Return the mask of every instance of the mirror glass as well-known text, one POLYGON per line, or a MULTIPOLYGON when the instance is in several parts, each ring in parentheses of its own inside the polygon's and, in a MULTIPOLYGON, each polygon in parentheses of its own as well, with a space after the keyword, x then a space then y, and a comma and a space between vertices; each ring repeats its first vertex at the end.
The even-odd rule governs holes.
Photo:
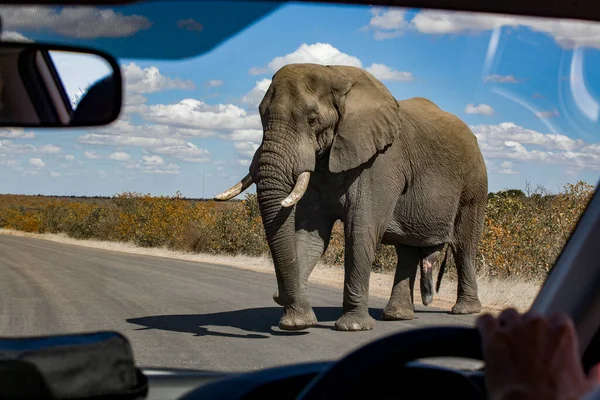
POLYGON ((53 62, 63 86, 70 100, 72 109, 75 110, 80 101, 84 96, 92 85, 97 82, 112 75, 112 69, 109 63, 104 59, 94 54, 77 53, 65 51, 49 51, 49 55, 53 62), (85 70, 85 74, 80 73, 85 70))
POLYGON ((120 113, 122 92, 120 72, 115 61, 104 55, 82 49, 70 49, 33 44, 0 43, 0 126, 43 127, 87 126, 105 125, 114 121, 120 113))

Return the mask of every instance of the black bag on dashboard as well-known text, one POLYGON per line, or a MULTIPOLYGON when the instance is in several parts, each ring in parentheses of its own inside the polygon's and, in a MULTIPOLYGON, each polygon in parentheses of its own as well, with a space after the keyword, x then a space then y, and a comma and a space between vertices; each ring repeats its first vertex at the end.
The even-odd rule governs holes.
POLYGON ((147 378, 136 368, 130 342, 122 335, 115 332, 96 332, 90 333, 32 337, 0 338, 0 399, 69 399, 73 400, 84 399, 139 399, 147 396, 147 378))

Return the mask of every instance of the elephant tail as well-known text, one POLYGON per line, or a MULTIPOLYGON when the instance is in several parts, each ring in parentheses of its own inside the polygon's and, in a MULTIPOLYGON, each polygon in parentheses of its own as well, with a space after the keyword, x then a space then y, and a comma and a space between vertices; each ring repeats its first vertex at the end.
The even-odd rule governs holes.
POLYGON ((449 250, 450 250, 450 245, 448 245, 445 254, 444 259, 440 267, 438 274, 436 285, 436 293, 439 292, 440 287, 442 278, 446 268, 449 250))

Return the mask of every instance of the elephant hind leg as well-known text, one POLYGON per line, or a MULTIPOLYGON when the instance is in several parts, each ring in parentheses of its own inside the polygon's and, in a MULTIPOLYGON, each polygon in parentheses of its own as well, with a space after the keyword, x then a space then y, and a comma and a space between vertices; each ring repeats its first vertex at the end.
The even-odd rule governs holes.
POLYGON ((433 270, 435 264, 439 257, 440 251, 436 251, 429 255, 428 255, 420 260, 420 288, 422 301, 423 305, 427 306, 433 302, 434 293, 433 270))
POLYGON ((394 278, 394 282, 390 298, 382 314, 383 320, 410 320, 414 318, 414 287, 417 269, 421 261, 420 249, 402 245, 395 245, 398 260, 394 278))
POLYGON ((452 248, 457 270, 458 280, 457 301, 452 310, 452 314, 470 314, 479 313, 482 308, 478 295, 478 291, 476 275, 476 259, 477 247, 482 234, 483 228, 485 208, 485 204, 481 203, 475 203, 461 207, 455 224, 454 241, 452 248))

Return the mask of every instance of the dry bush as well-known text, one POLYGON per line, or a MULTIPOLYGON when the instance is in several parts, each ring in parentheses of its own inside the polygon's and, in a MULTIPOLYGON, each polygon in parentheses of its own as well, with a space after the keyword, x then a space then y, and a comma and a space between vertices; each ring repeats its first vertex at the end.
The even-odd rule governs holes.
MULTIPOLYGON (((268 255, 269 251, 265 238, 255 194, 247 194, 245 200, 225 203, 187 200, 178 192, 173 196, 151 196, 147 194, 125 192, 106 199, 55 198, 40 196, 0 195, 0 227, 38 233, 64 233, 75 238, 128 242, 145 247, 163 247, 176 250, 217 254, 240 254, 254 256, 268 255)), ((515 189, 489 194, 483 236, 478 248, 477 267, 480 276, 497 277, 522 277, 528 279, 544 278, 557 257, 593 193, 594 187, 583 182, 566 185, 562 194, 549 194, 542 187, 524 193, 515 189)), ((339 222, 335 224, 329 246, 323 258, 324 263, 343 266, 344 254, 343 225, 339 222)), ((393 246, 378 245, 374 268, 379 271, 394 270, 396 263, 396 254, 393 246)), ((450 255, 448 269, 449 275, 455 275, 455 266, 450 255)))

